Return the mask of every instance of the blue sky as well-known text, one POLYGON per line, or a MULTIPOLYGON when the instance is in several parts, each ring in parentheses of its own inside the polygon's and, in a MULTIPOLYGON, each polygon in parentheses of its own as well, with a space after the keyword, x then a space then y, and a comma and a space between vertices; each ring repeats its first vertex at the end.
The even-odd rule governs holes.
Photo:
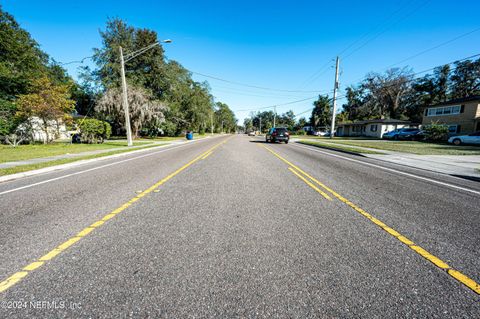
MULTIPOLYGON (((155 30, 162 39, 171 38, 174 42, 165 46, 167 56, 178 61, 190 70, 246 84, 277 89, 314 92, 286 92, 256 89, 208 79, 215 99, 229 104, 241 121, 250 112, 241 110, 255 109, 312 97, 321 92, 332 91, 334 75, 333 59, 339 52, 341 59, 341 88, 357 82, 370 71, 381 72, 391 65, 444 42, 479 28, 480 1, 393 0, 389 1, 253 1, 249 0, 237 1, 109 1, 50 1, 0 0, 3 9, 14 15, 20 25, 29 31, 47 53, 60 62, 73 61, 91 55, 93 47, 100 47, 99 29, 104 29, 108 17, 120 17, 132 25, 155 30)), ((480 30, 405 62, 397 66, 410 66, 416 72, 475 54, 480 53, 480 30)), ((279 113, 292 109, 296 114, 309 109, 313 100, 277 107, 279 113)), ((67 69, 75 78, 78 65, 69 65, 67 69)), ((207 79, 195 74, 195 80, 202 81, 207 79)))

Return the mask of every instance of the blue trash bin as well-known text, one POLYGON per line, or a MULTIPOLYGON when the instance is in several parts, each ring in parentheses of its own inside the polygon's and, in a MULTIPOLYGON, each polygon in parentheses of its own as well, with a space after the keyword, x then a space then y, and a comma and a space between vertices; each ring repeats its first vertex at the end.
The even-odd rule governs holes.
POLYGON ((186 136, 187 140, 193 140, 193 133, 191 132, 187 132, 186 136))

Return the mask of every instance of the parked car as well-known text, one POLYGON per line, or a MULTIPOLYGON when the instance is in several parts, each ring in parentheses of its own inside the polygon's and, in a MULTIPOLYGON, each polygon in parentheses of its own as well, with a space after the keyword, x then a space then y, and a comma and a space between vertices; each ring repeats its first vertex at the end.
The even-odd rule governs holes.
POLYGON ((266 142, 285 142, 287 145, 289 141, 289 134, 286 128, 271 128, 266 135, 266 142))
POLYGON ((480 131, 479 131, 466 135, 454 136, 449 138, 447 142, 452 143, 455 145, 468 144, 475 144, 480 145, 480 131))
POLYGON ((248 132, 248 136, 255 136, 255 134, 256 136, 255 131, 250 131, 252 132, 248 132))
POLYGON ((419 129, 415 128, 400 128, 402 129, 397 129, 383 134, 382 138, 386 139, 401 140, 411 140, 415 139, 417 134, 421 132, 419 129))

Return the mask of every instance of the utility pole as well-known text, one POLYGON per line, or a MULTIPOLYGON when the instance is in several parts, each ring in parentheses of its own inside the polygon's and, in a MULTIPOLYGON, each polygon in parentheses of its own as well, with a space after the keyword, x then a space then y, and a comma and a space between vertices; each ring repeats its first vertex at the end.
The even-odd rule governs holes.
POLYGON ((123 101, 125 116, 125 125, 127 137, 127 145, 129 146, 133 146, 131 127, 130 122, 129 109, 127 91, 127 87, 125 75, 125 66, 123 53, 121 45, 119 48, 120 53, 121 73, 122 83, 123 97, 123 101))
POLYGON ((211 118, 211 135, 213 135, 214 126, 213 123, 213 111, 210 116, 211 118))
POLYGON ((222 119, 221 133, 223 134, 223 128, 224 122, 222 119))
POLYGON ((275 122, 276 124, 276 106, 274 106, 274 116, 273 127, 277 126, 276 125, 275 122))
POLYGON ((261 117, 259 117, 259 122, 260 120, 259 124, 259 128, 260 136, 262 134, 261 125, 261 117))
POLYGON ((339 87, 338 79, 339 69, 339 58, 337 55, 336 62, 335 81, 334 85, 333 100, 333 104, 332 117, 330 134, 330 138, 333 139, 335 130, 335 123, 336 111, 337 95, 337 91, 339 87))

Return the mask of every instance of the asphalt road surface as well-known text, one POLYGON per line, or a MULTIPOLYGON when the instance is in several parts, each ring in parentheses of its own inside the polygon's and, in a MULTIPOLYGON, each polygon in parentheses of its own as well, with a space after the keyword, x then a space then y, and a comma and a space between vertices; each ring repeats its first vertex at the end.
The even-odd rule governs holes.
POLYGON ((260 138, 235 135, 218 137, 95 163, 0 184, 0 297, 2 318, 121 318, 125 317, 186 318, 218 317, 223 318, 390 318, 397 317, 480 318, 480 183, 412 169, 355 156, 294 144, 267 144, 260 138))

